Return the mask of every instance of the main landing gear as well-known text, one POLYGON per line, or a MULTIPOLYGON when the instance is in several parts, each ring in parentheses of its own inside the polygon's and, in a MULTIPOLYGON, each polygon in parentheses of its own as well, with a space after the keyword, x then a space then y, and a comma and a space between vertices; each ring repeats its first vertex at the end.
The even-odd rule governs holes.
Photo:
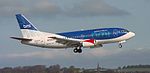
POLYGON ((82 51, 81 47, 77 47, 73 50, 74 52, 75 53, 82 53, 82 51))

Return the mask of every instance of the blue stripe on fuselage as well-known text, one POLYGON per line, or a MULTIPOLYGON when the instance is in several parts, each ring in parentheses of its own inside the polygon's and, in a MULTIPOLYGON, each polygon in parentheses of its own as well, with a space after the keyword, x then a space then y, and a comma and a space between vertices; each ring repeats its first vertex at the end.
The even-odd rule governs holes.
POLYGON ((82 39, 93 39, 98 40, 111 39, 119 37, 124 35, 129 32, 128 30, 121 28, 102 28, 100 29, 95 29, 89 30, 77 31, 71 32, 57 33, 57 34, 71 38, 82 39))

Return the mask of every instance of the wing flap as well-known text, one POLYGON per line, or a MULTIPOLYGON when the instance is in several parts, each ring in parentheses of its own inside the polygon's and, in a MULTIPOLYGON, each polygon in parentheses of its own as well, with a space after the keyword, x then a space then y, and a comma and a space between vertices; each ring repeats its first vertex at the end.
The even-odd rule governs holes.
POLYGON ((31 39, 26 38, 14 37, 10 37, 10 38, 18 40, 29 41, 33 40, 31 39))

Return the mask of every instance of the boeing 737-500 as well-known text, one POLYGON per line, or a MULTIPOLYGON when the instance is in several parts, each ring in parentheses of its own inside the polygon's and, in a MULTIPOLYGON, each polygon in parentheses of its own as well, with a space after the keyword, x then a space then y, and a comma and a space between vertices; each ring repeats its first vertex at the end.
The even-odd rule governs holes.
POLYGON ((130 39, 135 36, 135 33, 131 32, 126 29, 122 28, 103 28, 87 30, 77 31, 70 32, 56 33, 50 33, 39 31, 24 15, 20 14, 16 14, 16 18, 20 27, 22 34, 23 37, 10 37, 17 40, 20 40, 22 44, 24 44, 34 46, 46 48, 61 49, 70 48, 74 48, 73 52, 76 53, 82 53, 82 48, 90 48, 103 47, 103 44, 116 43, 118 43, 120 48, 122 47, 122 43, 126 42, 129 38, 130 39))

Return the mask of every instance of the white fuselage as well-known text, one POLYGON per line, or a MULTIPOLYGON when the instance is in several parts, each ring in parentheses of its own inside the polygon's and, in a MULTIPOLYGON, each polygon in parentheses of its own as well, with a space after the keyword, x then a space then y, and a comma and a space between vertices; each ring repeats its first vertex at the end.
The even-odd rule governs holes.
POLYGON ((61 48, 68 48, 72 47, 76 49, 72 50, 75 52, 73 53, 82 53, 82 47, 88 47, 93 48, 98 47, 102 47, 103 44, 112 43, 119 43, 119 46, 121 49, 122 45, 120 44, 131 38, 136 35, 134 34, 136 33, 131 32, 126 29, 122 28, 102 28, 86 30, 78 31, 67 32, 59 33, 52 33, 42 32, 37 29, 23 14, 16 14, 16 18, 20 28, 23 37, 12 37, 10 38, 15 39, 21 41, 21 43, 28 45, 37 46, 37 47, 52 48, 56 48, 54 49, 61 48))
MULTIPOLYGON (((95 40, 95 43, 94 44, 89 42, 84 42, 85 39, 78 39, 70 38, 63 36, 51 33, 49 33, 38 31, 30 30, 30 35, 32 31, 32 35, 30 36, 26 36, 26 37, 24 35, 24 38, 28 37, 31 37, 29 38, 33 40, 31 41, 21 41, 21 43, 29 45, 41 47, 48 48, 68 48, 72 46, 69 46, 56 42, 58 40, 51 38, 47 38, 50 37, 57 37, 67 39, 71 39, 81 41, 83 43, 83 47, 97 47, 101 46, 101 44, 113 43, 118 42, 122 42, 127 40, 136 35, 132 32, 130 32, 122 36, 116 38, 103 40, 95 40), (32 37, 33 34, 34 37, 32 37)), ((23 29, 22 32, 24 31, 28 31, 29 30, 23 29)))

